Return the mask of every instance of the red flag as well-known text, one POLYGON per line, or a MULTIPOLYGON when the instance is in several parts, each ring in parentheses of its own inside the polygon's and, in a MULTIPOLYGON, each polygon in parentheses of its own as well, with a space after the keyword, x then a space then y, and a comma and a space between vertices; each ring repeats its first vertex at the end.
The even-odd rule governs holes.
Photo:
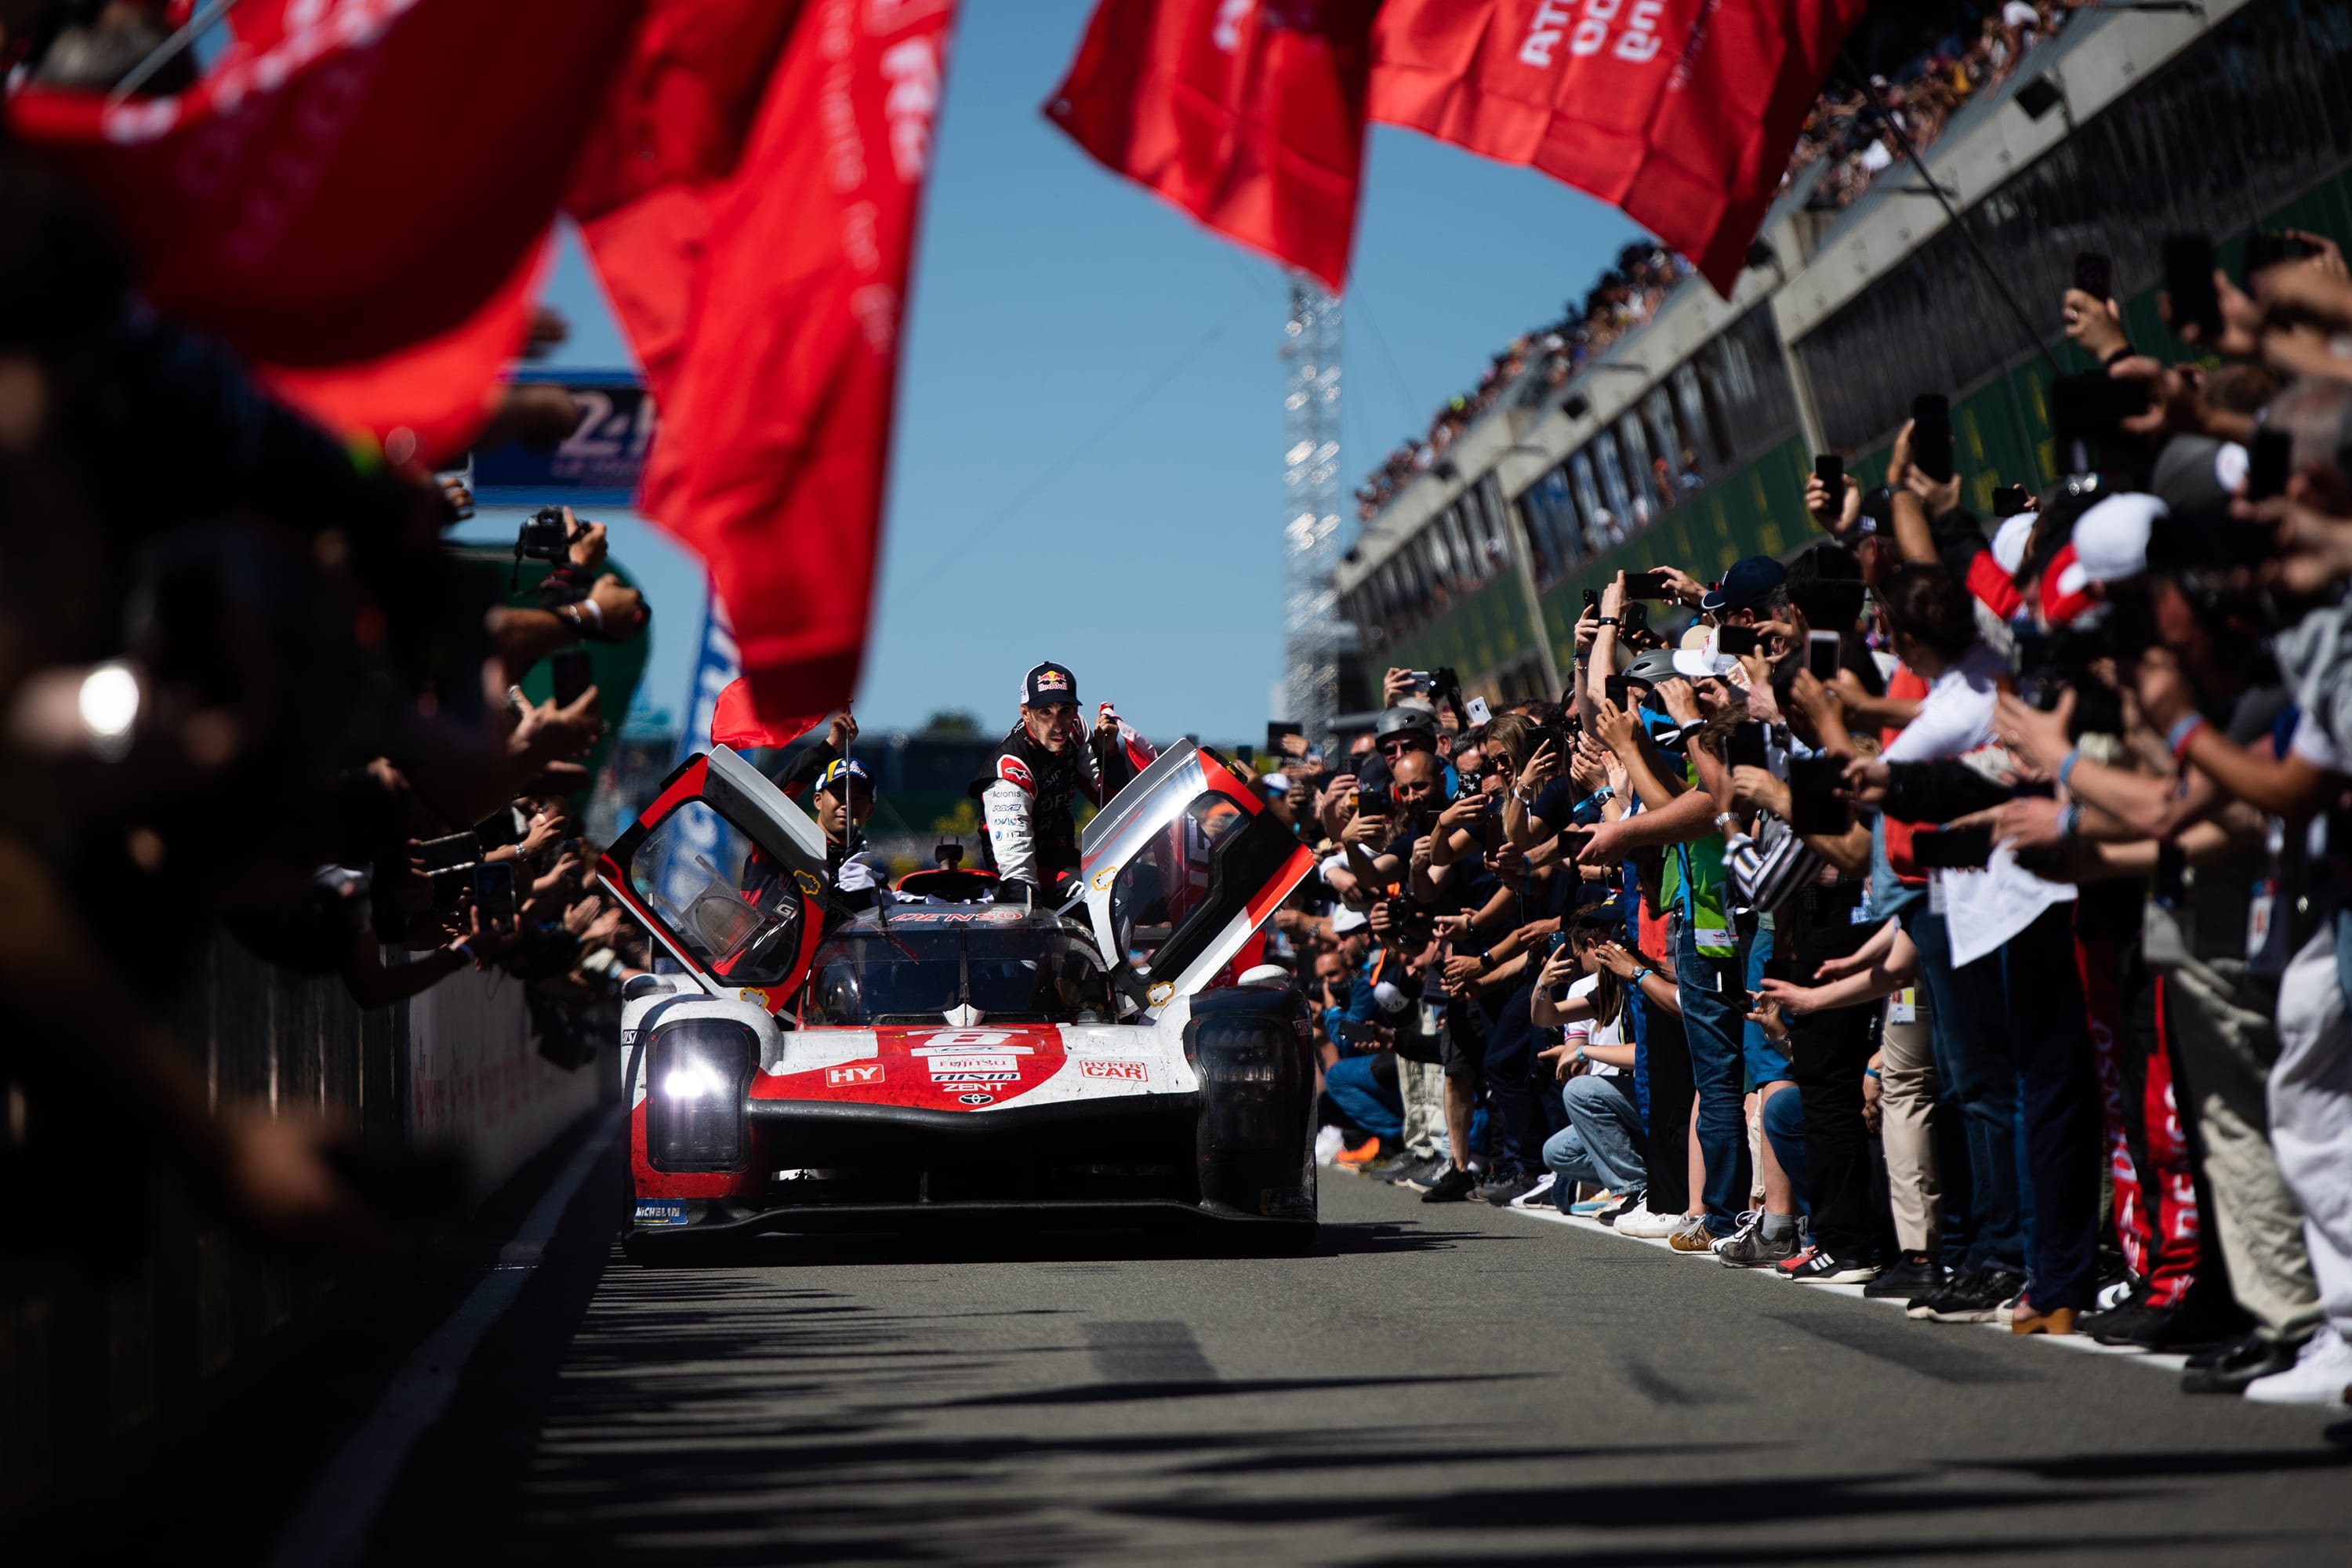
MULTIPOLYGON (((794 16, 730 171, 707 177, 729 138, 715 134, 662 185, 585 225, 591 249, 662 403, 663 424, 644 479, 642 508, 703 556, 735 628, 744 671, 762 713, 828 711, 847 700, 856 682, 869 616, 908 271, 955 0, 805 0, 794 16)), ((731 102, 723 86, 706 88, 705 104, 731 102)), ((594 171, 586 184, 614 188, 594 171)))
POLYGON ((1335 291, 1343 287, 1354 227, 1362 153, 1372 0, 1101 0, 1065 81, 1044 111, 1095 158, 1242 244, 1311 273, 1335 291))
POLYGON ((505 284, 474 314, 451 331, 373 361, 329 367, 257 365, 257 377, 272 395, 338 434, 366 433, 394 464, 438 467, 465 452, 493 412, 501 389, 500 373, 523 343, 550 250, 544 239, 526 252, 505 284))
POLYGON ((1412 128, 1507 163, 1528 164, 1609 202, 1690 258, 1719 292, 1728 295, 1784 172, 1796 135, 1845 35, 1865 8, 1865 0, 1386 0, 1375 27, 1370 118, 1412 128))
POLYGON ((714 705, 710 740, 736 750, 782 747, 791 743, 826 718, 824 711, 803 717, 791 717, 772 723, 762 721, 755 711, 748 679, 739 679, 722 689, 714 705))
POLYGON ((333 366, 376 360, 462 329, 499 291, 548 227, 584 132, 625 51, 642 0, 290 0, 275 13, 257 9, 247 37, 186 94, 108 106, 104 93, 24 88, 5 102, 10 130, 78 174, 103 199, 144 262, 143 289, 159 308, 226 340, 250 359, 280 366, 333 366))

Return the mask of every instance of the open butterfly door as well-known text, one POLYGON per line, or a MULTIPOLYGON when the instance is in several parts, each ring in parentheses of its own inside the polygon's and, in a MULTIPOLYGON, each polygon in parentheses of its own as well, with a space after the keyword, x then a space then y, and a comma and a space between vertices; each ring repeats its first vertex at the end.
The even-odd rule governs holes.
POLYGON ((1087 826, 1080 844, 1086 913, 1106 963, 1152 1016, 1213 983, 1315 865, 1313 854, 1267 810, 1244 779, 1213 753, 1181 742, 1130 783, 1087 826))
POLYGON ((754 767, 723 745, 677 768, 636 823, 614 842, 599 863, 599 879, 712 995, 740 997, 773 1013, 790 1005, 816 948, 822 921, 826 847, 818 826, 754 767))

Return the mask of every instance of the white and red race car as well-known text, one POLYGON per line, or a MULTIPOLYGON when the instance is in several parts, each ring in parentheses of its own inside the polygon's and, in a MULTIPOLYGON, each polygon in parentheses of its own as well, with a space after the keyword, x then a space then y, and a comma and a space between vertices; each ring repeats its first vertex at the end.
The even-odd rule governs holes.
POLYGON ((1284 974, 1254 975, 1265 921, 1312 868, 1313 858, 1215 754, 1185 743, 1160 757, 1095 816, 1081 838, 1083 897, 1062 909, 901 894, 851 918, 826 902, 824 843, 816 824, 757 770, 724 746, 688 760, 599 865, 601 880, 665 945, 685 973, 635 977, 625 987, 621 1062, 632 1106, 629 1251, 645 1261, 700 1242, 769 1231, 896 1230, 1007 1217, 1051 1228, 1217 1222, 1242 1247, 1304 1250, 1315 1237, 1314 1059, 1299 994, 1284 974))

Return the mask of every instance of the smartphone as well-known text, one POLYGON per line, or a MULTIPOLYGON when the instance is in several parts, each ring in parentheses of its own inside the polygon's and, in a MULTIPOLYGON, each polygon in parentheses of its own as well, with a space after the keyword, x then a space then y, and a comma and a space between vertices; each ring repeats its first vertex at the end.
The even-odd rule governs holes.
POLYGON ((1923 868, 1958 869, 1982 868, 1988 862, 1992 847, 1990 830, 1987 828, 1919 831, 1913 836, 1913 859, 1923 868))
POLYGON ((573 648, 550 655, 550 662, 553 698, 558 708, 570 708, 593 683, 593 657, 584 649, 573 648))
POLYGON ((478 836, 471 830, 421 842, 417 852, 423 869, 428 873, 438 873, 475 863, 481 859, 482 848, 478 836))
POLYGON ((1633 707, 1632 684, 1626 676, 1619 674, 1605 678, 1604 686, 1606 698, 1621 710, 1633 707))
POLYGON ((1807 634, 1806 668, 1818 679, 1826 684, 1833 681, 1842 661, 1842 644, 1839 633, 1813 631, 1807 634))
POLYGON ((1843 493, 1844 469, 1842 457, 1835 454, 1817 454, 1813 460, 1813 473, 1827 490, 1833 500, 1840 499, 1843 493))
POLYGON ((2184 855, 2178 844, 2167 842, 2158 847, 2155 873, 2153 892, 2158 903, 2167 907, 2174 907, 2184 901, 2187 896, 2186 863, 2184 855))
POLYGON ((1357 815, 1388 818, 1396 815, 1394 796, 1385 788, 1375 787, 1357 789, 1352 798, 1357 815))
POLYGON ((1765 727, 1761 722, 1748 721, 1733 726, 1728 734, 1726 750, 1726 760, 1729 765, 1766 768, 1769 763, 1765 727))
POLYGON ((1912 406, 1911 459, 1931 479, 1940 483, 1951 479, 1955 471, 1948 399, 1941 394, 1926 394, 1915 397, 1912 406))
POLYGON ((1998 486, 1992 493, 1992 509, 1995 516, 2004 518, 2021 515, 2032 510, 2033 499, 2027 487, 2021 485, 1998 486))
POLYGON ((1850 805, 1836 794, 1843 780, 1844 763, 1835 757, 1790 758, 1788 778, 1791 797, 1790 828, 1799 834, 1832 836, 1844 833, 1852 824, 1850 805))
POLYGON ((2103 252, 2077 252, 2074 264, 2074 287, 2095 299, 2104 301, 2114 298, 2112 259, 2103 252))
POLYGON ((2050 404, 2053 429, 2062 440, 2100 441, 2115 438, 2124 420, 2147 413, 2154 399, 2154 382, 2141 378, 2116 378, 2099 369, 2054 377, 2051 386, 2050 404))
POLYGON ((1235 746, 1236 758, 1244 766, 1255 769, 1256 759, 1255 748, 1246 743, 1240 743, 1235 746))
POLYGON ((2203 343, 2210 344, 2222 331, 2220 298, 2214 283, 2215 260, 2211 242, 2201 234, 2168 237, 2161 246, 2171 325, 2177 336, 2183 326, 2197 325, 2203 343))
POLYGON ((1598 616, 1601 596, 1598 591, 1591 588, 1584 588, 1581 594, 1582 606, 1587 610, 1598 616))
POLYGON ((477 864, 471 870, 473 903, 485 925, 508 923, 514 920, 517 913, 516 886, 512 862, 477 864))
POLYGON ((437 910, 452 910, 461 906, 470 895, 473 867, 457 867, 432 873, 430 879, 430 907, 437 910))
POLYGON ((1265 728, 1265 752, 1270 756, 1284 756, 1283 738, 1287 735, 1303 735, 1303 726, 1294 722, 1269 721, 1265 728))
POLYGON ((1482 725, 1490 721, 1492 715, 1490 708, 1482 697, 1473 696, 1466 700, 1465 711, 1473 725, 1482 725))
POLYGON ((2266 500, 2283 493, 2290 475, 2292 439, 2288 432, 2280 428, 2264 427, 2257 429, 2250 445, 2245 496, 2248 500, 2266 500))
POLYGON ((1628 599, 1666 599, 1672 596, 1664 574, 1656 571, 1627 574, 1623 592, 1628 599))
POLYGON ((1749 655, 1757 651, 1759 644, 1759 634, 1753 626, 1723 626, 1717 628, 1716 634, 1717 649, 1719 654, 1735 657, 1749 655))
POLYGON ((1425 694, 1432 689, 1433 677, 1431 672, 1423 670, 1412 670, 1407 672, 1416 692, 1425 694))
POLYGON ((1629 600, 1621 610, 1620 626, 1620 637, 1647 632, 1649 628, 1648 605, 1640 600, 1629 600))

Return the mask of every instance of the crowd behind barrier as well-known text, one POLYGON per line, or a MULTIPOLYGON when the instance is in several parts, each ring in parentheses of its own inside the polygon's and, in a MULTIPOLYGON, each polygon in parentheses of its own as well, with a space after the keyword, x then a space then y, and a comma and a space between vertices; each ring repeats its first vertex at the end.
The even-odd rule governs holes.
POLYGON ((1338 1167, 1445 1201, 1558 1208, 1716 1265, 1864 1288, 1923 1325, 1981 1322, 2188 1354, 2184 1388, 2273 1403, 2342 1405, 2352 1367, 2352 1037, 2345 998, 2352 768, 2352 279, 2333 242, 2294 231, 2255 236, 2235 277, 2190 236, 2165 244, 2169 344, 2131 342, 2116 302, 2075 287, 2037 305, 2095 367, 2054 381, 2058 483, 2039 496, 1996 491, 1998 516, 1969 511, 1944 388, 1924 387, 1875 489, 1823 453, 1805 490, 1818 536, 1791 558, 1747 557, 1712 582, 1671 559, 1615 580, 1583 606, 1569 689, 1472 721, 1450 671, 1387 670, 1380 721, 1333 757, 1295 738, 1259 786, 1322 865, 1276 921, 1317 1017, 1328 1154, 1338 1167))

